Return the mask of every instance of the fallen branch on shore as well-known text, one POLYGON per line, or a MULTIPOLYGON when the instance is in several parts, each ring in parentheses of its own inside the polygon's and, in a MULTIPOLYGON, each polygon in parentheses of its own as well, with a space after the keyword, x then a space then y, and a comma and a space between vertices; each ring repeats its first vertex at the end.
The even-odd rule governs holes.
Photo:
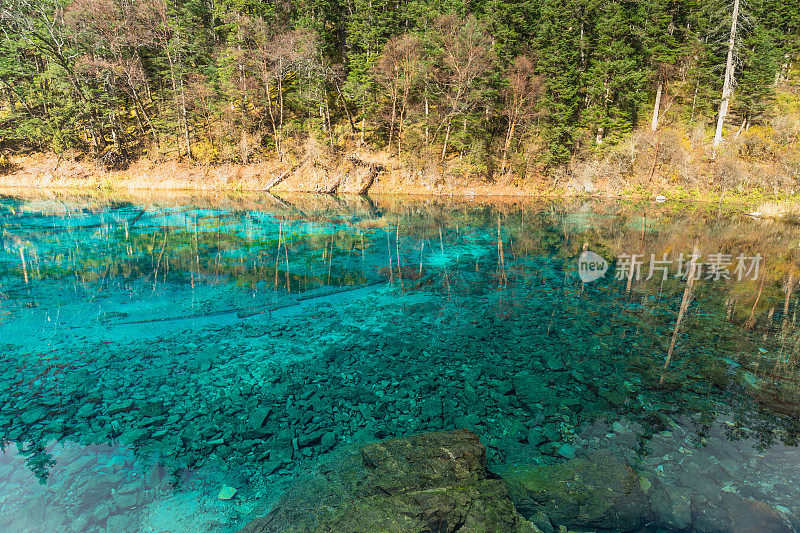
POLYGON ((273 182, 264 189, 264 190, 268 192, 282 182, 291 174, 298 168, 299 168, 301 164, 298 164, 291 167, 284 172, 272 181, 273 182))
POLYGON ((380 164, 364 161, 351 155, 346 158, 356 166, 366 170, 367 174, 362 183, 356 191, 357 194, 361 195, 365 195, 373 184, 378 175, 386 170, 384 166, 380 164))

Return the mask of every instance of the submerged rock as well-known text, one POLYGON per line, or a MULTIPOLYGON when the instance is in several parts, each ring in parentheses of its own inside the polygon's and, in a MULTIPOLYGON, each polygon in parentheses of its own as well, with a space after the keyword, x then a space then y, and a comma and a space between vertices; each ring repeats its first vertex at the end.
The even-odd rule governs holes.
POLYGON ((476 434, 465 430, 423 434, 369 444, 351 451, 342 452, 293 484, 267 516, 252 521, 239 533, 294 532, 324 531, 329 532, 379 531, 392 532, 425 531, 456 532, 541 532, 538 528, 518 514, 509 498, 506 485, 502 480, 490 478, 486 469, 486 451, 476 434))
POLYGON ((540 373, 529 371, 521 371, 513 379, 513 384, 517 396, 522 403, 531 409, 535 409, 537 404, 542 403, 546 397, 550 394, 547 383, 540 373))
POLYGON ((753 499, 743 498, 736 494, 724 493, 719 503, 713 505, 696 499, 693 503, 692 528, 701 533, 714 533, 720 531, 735 533, 793 533, 793 529, 785 523, 783 519, 775 509, 765 503, 753 499))
POLYGON ((226 485, 223 485, 218 494, 218 498, 221 500, 229 500, 233 498, 237 493, 237 489, 226 485))
POLYGON ((555 530, 546 514, 540 511, 532 516, 531 521, 544 533, 554 533, 555 530))
POLYGON ((690 529, 692 524, 692 491, 690 488, 674 486, 663 484, 663 486, 653 493, 652 503, 654 518, 659 525, 681 531, 690 529))
POLYGON ((637 472, 607 451, 593 453, 587 458, 574 459, 559 465, 531 465, 511 467, 500 474, 507 481, 512 499, 523 516, 530 517, 538 516, 539 511, 546 514, 554 524, 580 528, 598 528, 614 531, 631 531, 643 526, 649 519, 651 513, 649 499, 637 472))
POLYGON ((744 499, 731 494, 726 494, 722 499, 728 509, 731 524, 731 530, 735 533, 742 533, 756 531, 763 533, 790 533, 794 530, 787 525, 777 511, 765 503, 749 499, 744 499))
POLYGON ((556 449, 556 454, 562 457, 566 458, 571 459, 575 458, 575 450, 571 445, 567 444, 563 444, 556 449))

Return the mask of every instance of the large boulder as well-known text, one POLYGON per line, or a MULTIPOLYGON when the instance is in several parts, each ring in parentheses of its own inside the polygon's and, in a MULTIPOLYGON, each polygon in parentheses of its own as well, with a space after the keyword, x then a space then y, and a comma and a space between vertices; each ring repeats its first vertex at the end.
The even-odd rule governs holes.
POLYGON ((702 533, 790 533, 794 531, 777 511, 766 503, 755 500, 744 498, 736 494, 728 493, 723 493, 720 502, 712 504, 697 497, 693 502, 692 530, 702 533))
POLYGON ((294 482, 267 516, 250 521, 240 533, 294 532, 401 532, 424 531, 474 533, 491 532, 520 532, 537 533, 539 529, 516 512, 502 480, 489 477, 486 467, 485 449, 475 434, 464 430, 424 434, 370 444, 355 450, 345 452, 319 466, 312 472, 294 482))
POLYGON ((547 515, 554 524, 570 527, 599 529, 620 532, 635 530, 643 526, 649 521, 651 513, 649 498, 651 484, 629 466, 607 451, 600 451, 583 458, 574 459, 558 465, 520 465, 509 467, 499 474, 507 481, 512 500, 521 514, 526 517, 532 517, 541 512, 547 515))

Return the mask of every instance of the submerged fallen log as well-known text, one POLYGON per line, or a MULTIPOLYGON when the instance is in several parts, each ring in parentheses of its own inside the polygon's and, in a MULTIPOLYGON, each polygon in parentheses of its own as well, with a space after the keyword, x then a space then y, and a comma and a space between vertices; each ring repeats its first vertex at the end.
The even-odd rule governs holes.
MULTIPOLYGON (((237 318, 244 318, 261 314, 268 314, 274 311, 304 304, 310 301, 370 288, 385 284, 384 280, 367 285, 328 291, 317 294, 308 294, 298 296, 289 302, 277 305, 269 304, 245 307, 226 308, 221 310, 166 317, 137 320, 108 322, 110 317, 104 317, 105 325, 126 325, 154 323, 212 317, 216 316, 236 314, 237 318)), ((123 318, 128 316, 120 312, 116 317, 123 318)))

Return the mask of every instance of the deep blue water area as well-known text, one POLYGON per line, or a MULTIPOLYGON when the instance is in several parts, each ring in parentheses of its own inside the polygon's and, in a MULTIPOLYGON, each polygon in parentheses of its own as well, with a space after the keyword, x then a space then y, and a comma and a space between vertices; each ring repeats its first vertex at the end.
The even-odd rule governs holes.
POLYGON ((725 524, 697 518, 697 508, 712 509, 730 493, 767 506, 792 528, 800 528, 800 384, 797 294, 800 227, 743 216, 738 208, 584 200, 486 204, 426 199, 245 196, 166 198, 77 197, 55 194, 0 198, 0 381, 3 397, 0 413, 0 531, 235 531, 251 518, 263 515, 295 475, 340 449, 358 443, 440 429, 467 428, 478 434, 488 449, 490 468, 500 473, 517 465, 562 463, 596 450, 611 450, 654 484, 691 499, 688 519, 673 525, 685 531, 725 530, 725 524), (581 279, 583 252, 594 252, 608 270, 596 280, 581 279))

